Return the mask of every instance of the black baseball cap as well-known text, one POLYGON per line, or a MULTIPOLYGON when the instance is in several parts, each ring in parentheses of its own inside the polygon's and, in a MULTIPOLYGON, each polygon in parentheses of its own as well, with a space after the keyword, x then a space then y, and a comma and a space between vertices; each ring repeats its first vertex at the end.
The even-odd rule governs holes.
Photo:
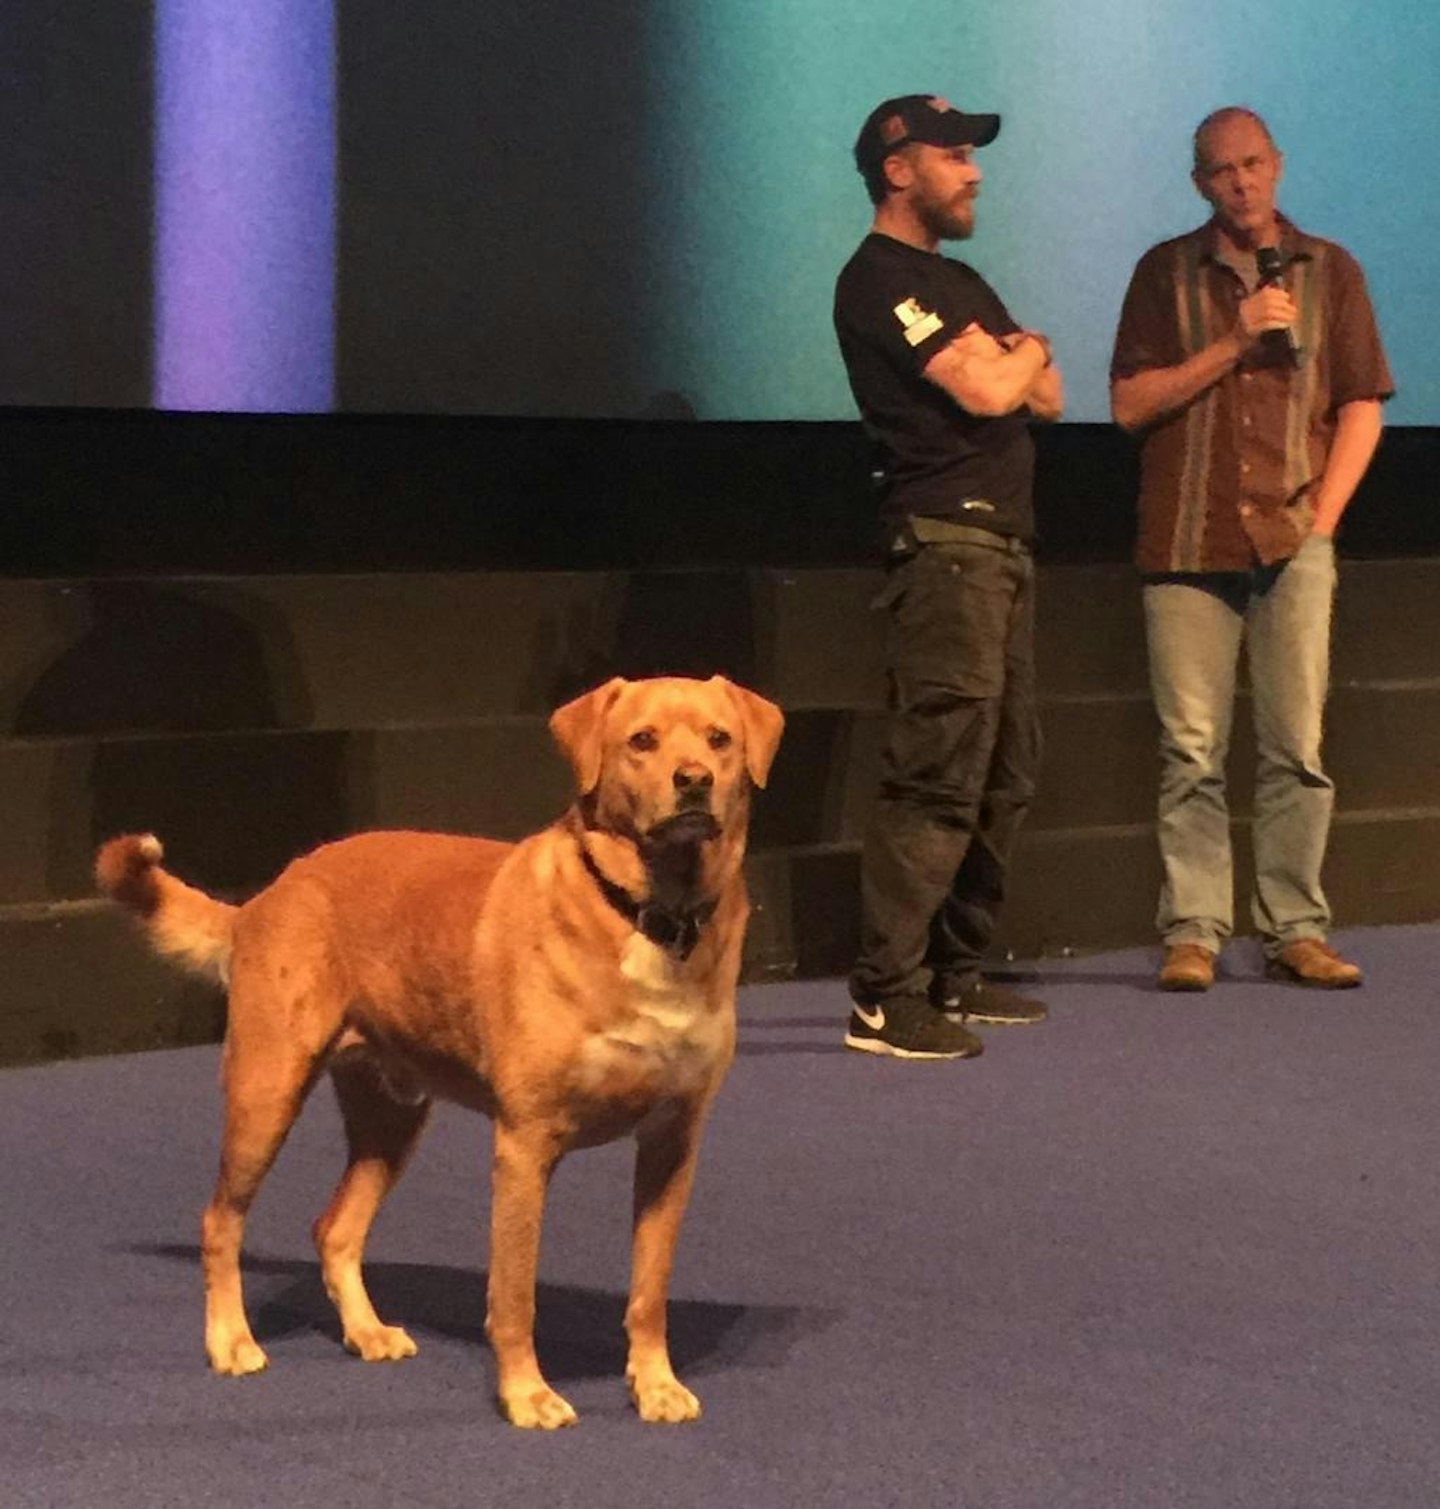
POLYGON ((1001 128, 999 114, 971 114, 960 111, 944 98, 932 95, 916 94, 890 99, 877 106, 864 123, 855 144, 855 160, 862 174, 876 169, 884 159, 904 145, 915 142, 939 146, 984 146, 993 141, 1001 128))

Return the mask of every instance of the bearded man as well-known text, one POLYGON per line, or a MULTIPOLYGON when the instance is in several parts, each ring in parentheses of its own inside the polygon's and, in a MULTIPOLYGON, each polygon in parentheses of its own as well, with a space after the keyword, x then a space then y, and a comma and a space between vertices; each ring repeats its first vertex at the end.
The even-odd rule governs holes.
POLYGON ((964 1058, 980 1053, 983 1041, 966 1024, 1032 1024, 1046 1018, 1045 1006, 985 979, 980 970, 995 929, 1014 837, 1033 795, 1039 746, 1034 667, 1033 450, 1029 421, 1058 419, 1064 395, 1048 339, 1019 325, 979 272, 938 252, 939 243, 972 235, 982 174, 974 154, 999 133, 998 115, 965 113, 937 96, 911 95, 885 101, 865 120, 854 155, 875 209, 871 230, 837 278, 834 307, 835 327, 854 398, 876 448, 888 582, 876 605, 886 613, 888 719, 879 790, 862 853, 862 949, 850 977, 851 1013, 844 1043, 857 1050, 909 1059, 964 1058))

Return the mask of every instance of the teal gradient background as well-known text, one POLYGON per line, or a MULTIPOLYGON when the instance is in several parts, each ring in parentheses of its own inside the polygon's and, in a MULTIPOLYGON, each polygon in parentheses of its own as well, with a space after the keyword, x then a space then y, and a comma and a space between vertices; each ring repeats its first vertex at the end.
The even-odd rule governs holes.
POLYGON ((1106 421, 1109 349, 1124 287, 1141 251, 1205 218, 1188 176, 1193 126, 1215 106, 1244 102, 1267 116, 1288 159, 1280 203, 1306 229, 1348 245, 1367 270, 1399 388, 1390 423, 1440 426, 1440 303, 1436 275, 1440 214, 1431 165, 1440 133, 1440 9, 1433 0, 1067 0, 413 0, 306 0, 302 10, 333 16, 333 41, 267 54, 244 46, 256 7, 205 0, 8 1, 0 9, 0 280, 0 405, 194 406, 631 419, 854 420, 831 325, 833 278, 869 225, 871 210, 850 155, 860 121, 884 97, 930 91, 1005 118, 1001 137, 985 150, 977 235, 948 249, 985 273, 1019 319, 1050 334, 1066 375, 1070 420, 1106 421), (200 122, 237 122, 222 154, 174 127, 173 98, 193 99, 200 122), (212 19, 201 50, 165 46, 170 20, 212 19), (234 76, 240 66, 259 116, 205 79, 234 76), (243 261, 243 299, 227 279, 243 261))
POLYGON ((651 204, 650 232, 657 314, 646 359, 658 385, 683 392, 700 418, 848 418, 854 411, 829 331, 832 277, 868 225, 870 207, 848 154, 861 120, 880 99, 903 92, 939 92, 965 108, 1001 112, 1002 135, 979 155, 985 174, 975 238, 945 248, 983 271, 1021 321, 1051 333, 1068 380, 1068 419, 1107 420, 1106 372, 1114 325, 1131 267, 1147 245, 1200 224, 1208 211, 1188 180, 1193 126, 1215 106, 1245 102, 1265 115, 1288 161, 1280 205, 1304 228, 1344 243, 1366 266, 1399 389, 1389 422, 1440 422, 1440 364, 1435 355, 1440 202, 1424 181, 1440 122, 1440 13, 1430 0, 1390 0, 1366 6, 1335 0, 1261 6, 1233 0, 1121 0, 1066 5, 1053 0, 895 0, 885 7, 851 0, 710 0, 653 9, 651 177, 665 188, 651 204))

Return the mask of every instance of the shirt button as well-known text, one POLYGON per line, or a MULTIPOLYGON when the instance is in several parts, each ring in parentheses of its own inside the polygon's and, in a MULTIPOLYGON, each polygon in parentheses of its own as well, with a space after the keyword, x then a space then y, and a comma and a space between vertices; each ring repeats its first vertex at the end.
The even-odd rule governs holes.
POLYGON ((1247 474, 1252 470, 1250 462, 1242 462, 1240 469, 1243 474, 1247 474))
POLYGON ((1240 506, 1240 512, 1242 516, 1248 518, 1253 514, 1254 510, 1253 505, 1247 503, 1240 506))

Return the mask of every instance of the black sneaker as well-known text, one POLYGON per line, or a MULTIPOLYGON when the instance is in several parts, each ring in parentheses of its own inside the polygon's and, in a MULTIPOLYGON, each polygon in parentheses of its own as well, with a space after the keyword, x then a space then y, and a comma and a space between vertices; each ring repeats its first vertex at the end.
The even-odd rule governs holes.
POLYGON ((924 996, 895 997, 882 1003, 853 1006, 844 1042, 845 1046, 859 1051, 908 1059, 953 1059, 977 1056, 984 1050, 982 1041, 966 1029, 961 1021, 936 1010, 924 996))
POLYGON ((1024 1025, 1037 1024, 1048 1019, 1048 1009, 1043 1003, 980 978, 965 989, 944 997, 942 1008, 947 1017, 961 1023, 977 1023, 995 1025, 1024 1025))

